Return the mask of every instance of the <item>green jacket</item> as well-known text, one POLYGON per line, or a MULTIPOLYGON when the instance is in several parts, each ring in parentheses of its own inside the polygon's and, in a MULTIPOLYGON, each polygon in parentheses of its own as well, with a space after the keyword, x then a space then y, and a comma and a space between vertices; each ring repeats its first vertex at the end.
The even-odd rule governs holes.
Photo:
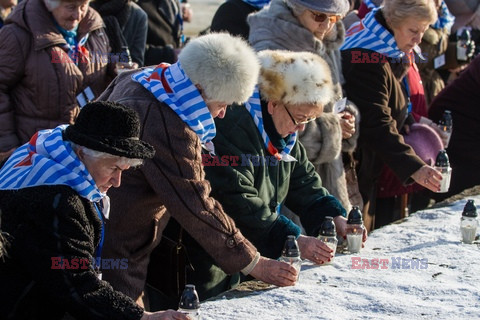
MULTIPOLYGON (((256 246, 258 251, 264 256, 276 259, 280 257, 287 235, 300 235, 300 228, 284 216, 278 214, 278 204, 284 204, 291 210, 300 216, 302 224, 308 235, 316 236, 325 216, 346 215, 345 208, 321 186, 321 181, 313 166, 308 160, 303 146, 297 141, 291 153, 298 161, 294 162, 279 162, 269 154, 254 122, 244 106, 232 106, 228 111, 224 119, 215 119, 217 133, 214 142, 216 155, 212 157, 207 153, 202 154, 202 162, 206 176, 212 187, 211 195, 219 201, 245 237, 256 246)), ((236 274, 229 276, 218 267, 215 262, 189 234, 184 232, 182 238, 183 246, 187 249, 188 261, 192 268, 187 268, 186 273, 187 282, 195 285, 201 301, 228 290, 240 281, 247 279, 236 274)), ((271 117, 265 113, 264 118, 266 129, 272 142, 278 147, 285 143, 275 131, 271 117)), ((178 238, 179 226, 175 221, 170 221, 164 234, 174 239, 178 238)))
MULTIPOLYGON (((232 217, 242 232, 257 248, 262 255, 275 259, 280 256, 287 235, 293 234, 297 236, 301 233, 299 227, 286 217, 278 214, 278 204, 283 204, 299 216, 307 235, 317 236, 325 216, 347 215, 341 204, 322 187, 321 179, 307 158, 306 151, 298 140, 290 153, 297 161, 290 162, 279 161, 268 152, 260 134, 251 116, 244 106, 234 106, 228 110, 224 119, 216 119, 217 134, 214 141, 216 156, 203 155, 203 163, 207 178, 212 186, 212 196, 220 202, 228 215, 232 217)), ((272 142, 277 148, 281 148, 282 140, 274 128, 271 116, 264 112, 265 127, 272 142)))

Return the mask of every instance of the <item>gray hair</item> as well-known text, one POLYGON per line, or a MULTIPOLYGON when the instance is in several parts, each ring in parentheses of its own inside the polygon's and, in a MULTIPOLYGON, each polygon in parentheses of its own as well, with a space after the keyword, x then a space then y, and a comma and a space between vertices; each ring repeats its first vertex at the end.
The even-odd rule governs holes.
POLYGON ((61 0, 44 0, 45 5, 47 8, 47 10, 51 12, 52 11, 57 8, 60 4, 61 0))
POLYGON ((384 2, 384 7, 382 8, 386 21, 394 27, 401 25, 406 19, 411 17, 419 20, 426 21, 430 24, 434 23, 438 17, 437 11, 434 2, 431 0, 389 0, 384 2))
POLYGON ((84 154, 90 157, 100 159, 118 159, 118 164, 123 165, 127 165, 131 167, 136 167, 142 165, 143 161, 142 159, 134 159, 113 155, 108 153, 102 152, 95 150, 70 142, 72 147, 74 151, 82 150, 84 154))

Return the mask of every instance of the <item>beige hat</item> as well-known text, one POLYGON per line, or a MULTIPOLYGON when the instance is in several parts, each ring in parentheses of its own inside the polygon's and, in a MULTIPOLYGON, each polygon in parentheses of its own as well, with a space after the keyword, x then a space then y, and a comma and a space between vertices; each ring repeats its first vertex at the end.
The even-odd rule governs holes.
POLYGON ((262 97, 270 101, 276 101, 288 104, 302 104, 309 103, 325 105, 333 99, 333 88, 330 69, 327 63, 318 55, 308 52, 295 52, 279 50, 266 50, 258 53, 261 67, 259 81, 259 87, 262 97))

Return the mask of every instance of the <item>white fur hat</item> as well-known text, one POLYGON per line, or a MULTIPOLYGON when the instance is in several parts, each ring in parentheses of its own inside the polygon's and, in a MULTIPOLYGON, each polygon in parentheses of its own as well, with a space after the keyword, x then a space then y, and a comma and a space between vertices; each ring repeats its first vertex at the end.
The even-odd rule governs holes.
POLYGON ((319 55, 308 52, 295 52, 279 50, 266 50, 258 53, 261 66, 259 81, 259 86, 262 97, 267 100, 272 101, 276 101, 288 104, 302 104, 309 103, 325 105, 333 99, 333 88, 330 69, 327 63, 319 55))
POLYGON ((181 52, 178 59, 185 72, 193 83, 200 85, 209 100, 223 102, 228 104, 245 102, 251 95, 257 82, 260 67, 257 56, 251 47, 242 38, 232 36, 226 33, 213 33, 196 38, 189 42, 181 52))

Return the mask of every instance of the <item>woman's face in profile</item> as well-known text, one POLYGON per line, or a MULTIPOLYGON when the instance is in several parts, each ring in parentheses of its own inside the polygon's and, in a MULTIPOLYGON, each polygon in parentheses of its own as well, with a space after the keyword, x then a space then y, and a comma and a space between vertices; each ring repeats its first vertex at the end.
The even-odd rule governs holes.
POLYGON ((100 192, 105 193, 112 187, 119 187, 121 183, 121 177, 123 172, 131 167, 127 164, 121 162, 119 157, 105 158, 98 158, 86 155, 82 151, 78 151, 77 154, 80 159, 84 164, 90 174, 95 182, 100 192))
POLYGON ((340 20, 339 16, 327 14, 310 10, 304 10, 302 14, 297 17, 298 21, 307 29, 314 34, 315 37, 322 41, 326 34, 331 31, 336 22, 340 20))
POLYGON ((89 5, 89 1, 85 0, 75 1, 61 0, 59 6, 51 11, 57 23, 63 28, 67 30, 71 30, 77 27, 80 22, 86 15, 89 5))
POLYGON ((420 43, 423 36, 429 25, 429 21, 423 21, 413 17, 409 17, 401 22, 398 26, 391 25, 394 35, 395 40, 399 49, 403 52, 410 53, 414 47, 420 43))

